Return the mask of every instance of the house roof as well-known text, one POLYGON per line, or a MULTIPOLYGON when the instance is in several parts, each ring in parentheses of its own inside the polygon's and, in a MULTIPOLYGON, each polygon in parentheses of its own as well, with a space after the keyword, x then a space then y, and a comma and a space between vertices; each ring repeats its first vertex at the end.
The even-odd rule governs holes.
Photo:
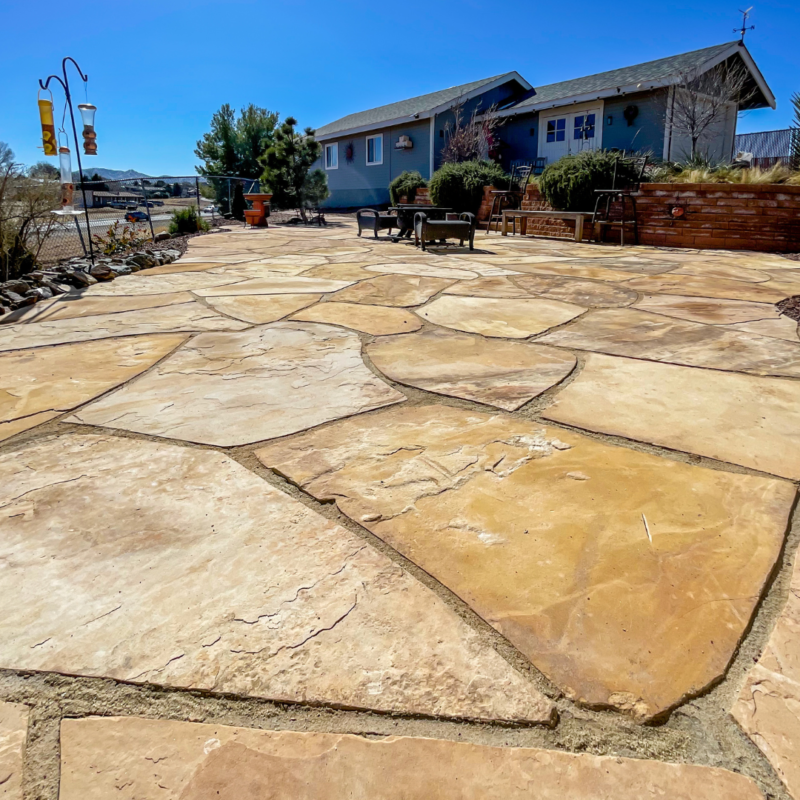
POLYGON ((516 72, 508 72, 502 74, 437 91, 346 116, 317 129, 315 134, 317 139, 329 138, 333 135, 346 132, 351 133, 385 126, 392 123, 403 121, 418 114, 420 118, 427 118, 438 109, 449 106, 460 97, 473 96, 514 79, 526 90, 531 88, 530 84, 516 72))
POLYGON ((760 91, 759 101, 753 107, 776 106, 772 94, 743 43, 735 41, 588 76, 537 87, 535 95, 515 105, 512 111, 519 112, 558 106, 569 102, 594 99, 600 97, 669 85, 683 73, 708 69, 737 53, 741 56, 751 73, 760 91))

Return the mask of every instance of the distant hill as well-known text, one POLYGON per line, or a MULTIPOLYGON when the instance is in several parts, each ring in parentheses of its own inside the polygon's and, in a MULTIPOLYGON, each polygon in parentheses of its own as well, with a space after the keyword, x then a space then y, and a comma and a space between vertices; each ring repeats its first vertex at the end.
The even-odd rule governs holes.
MULTIPOLYGON (((118 180, 139 179, 141 178, 150 179, 152 176, 133 170, 118 170, 102 168, 97 168, 93 166, 88 166, 84 169, 84 173, 90 176, 98 174, 103 178, 109 180, 118 180)), ((78 178, 78 174, 76 170, 73 177, 78 178)))

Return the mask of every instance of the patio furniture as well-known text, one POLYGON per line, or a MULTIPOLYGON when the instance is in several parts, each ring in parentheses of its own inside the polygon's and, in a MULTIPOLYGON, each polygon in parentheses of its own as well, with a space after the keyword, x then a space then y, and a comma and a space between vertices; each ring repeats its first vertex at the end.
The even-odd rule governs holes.
POLYGON ((596 199, 592 222, 594 237, 598 241, 602 240, 601 232, 603 228, 616 226, 620 228, 621 246, 625 245, 625 226, 632 226, 634 234, 634 244, 638 244, 638 224, 636 202, 633 192, 637 191, 641 182, 649 157, 625 158, 621 154, 615 161, 611 188, 595 190, 596 199), (637 179, 634 185, 622 187, 617 187, 617 171, 620 163, 625 163, 637 169, 637 179), (611 207, 614 202, 619 203, 621 214, 619 219, 611 219, 611 207), (630 207, 632 214, 631 219, 626 219, 626 200, 630 207), (601 209, 603 200, 605 208, 601 209))
POLYGON ((465 242, 468 238, 470 251, 474 249, 474 236, 476 225, 475 215, 467 212, 461 214, 457 220, 448 219, 430 220, 425 212, 416 212, 414 220, 415 246, 421 246, 422 251, 426 251, 426 243, 438 241, 443 242, 451 238, 459 239, 461 247, 465 242))
POLYGON ((268 227, 267 219, 270 215, 270 202, 273 195, 260 193, 244 194, 244 199, 252 203, 252 209, 245 209, 244 213, 246 223, 254 227, 268 227))
POLYGON ((401 238, 409 238, 414 230, 414 217, 417 212, 423 212, 431 219, 443 219, 452 209, 448 208, 419 204, 399 204, 388 209, 396 212, 400 230, 394 241, 398 241, 401 238))
POLYGON ((360 238, 362 230, 372 230, 377 240, 379 230, 389 229, 391 235, 392 228, 399 227, 397 215, 383 214, 373 209, 365 208, 359 210, 356 215, 358 226, 358 235, 360 238))
POLYGON ((520 218, 520 235, 525 235, 527 231, 527 218, 536 218, 571 219, 575 221, 575 231, 574 240, 578 242, 582 241, 585 220, 593 218, 593 212, 575 212, 544 210, 533 211, 514 209, 507 209, 502 212, 502 218, 501 235, 508 236, 508 224, 510 220, 513 226, 513 233, 516 234, 516 220, 520 218))
POLYGON ((509 183, 509 188, 505 190, 497 190, 490 192, 493 196, 486 233, 487 237, 494 222, 497 226, 502 220, 502 213, 505 208, 519 208, 533 170, 533 166, 529 163, 512 167, 509 183))

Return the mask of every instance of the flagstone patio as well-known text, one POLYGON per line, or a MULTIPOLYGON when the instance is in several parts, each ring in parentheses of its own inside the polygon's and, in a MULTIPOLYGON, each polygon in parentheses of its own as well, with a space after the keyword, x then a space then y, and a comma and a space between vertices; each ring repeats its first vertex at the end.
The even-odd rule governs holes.
POLYGON ((352 219, 332 215, 326 228, 237 229, 193 238, 184 259, 16 312, 0 331, 0 796, 5 800, 200 798, 488 798, 800 798, 800 572, 792 523, 800 470, 800 339, 795 325, 772 304, 800 291, 800 263, 772 255, 612 246, 479 234, 475 252, 453 247, 421 253, 410 244, 356 237, 352 219))

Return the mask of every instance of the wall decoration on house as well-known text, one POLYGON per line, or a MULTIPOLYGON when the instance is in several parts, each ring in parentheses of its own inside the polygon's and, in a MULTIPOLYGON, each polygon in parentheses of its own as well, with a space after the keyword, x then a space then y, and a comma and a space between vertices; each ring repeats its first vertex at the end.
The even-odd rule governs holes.
POLYGON ((405 135, 401 135, 398 140, 395 144, 395 149, 404 150, 413 149, 413 142, 409 136, 405 135))
POLYGON ((638 106, 634 105, 629 105, 624 109, 623 115, 627 122, 628 126, 633 126, 635 120, 639 113, 638 106))
POLYGON ((355 150, 353 142, 349 142, 346 146, 345 151, 345 159, 348 164, 353 163, 354 159, 354 150, 355 150))
POLYGON ((40 89, 38 102, 39 112, 42 131, 42 141, 45 156, 57 156, 56 141, 56 135, 54 121, 52 93, 50 93, 50 99, 40 99, 41 91, 40 89))

